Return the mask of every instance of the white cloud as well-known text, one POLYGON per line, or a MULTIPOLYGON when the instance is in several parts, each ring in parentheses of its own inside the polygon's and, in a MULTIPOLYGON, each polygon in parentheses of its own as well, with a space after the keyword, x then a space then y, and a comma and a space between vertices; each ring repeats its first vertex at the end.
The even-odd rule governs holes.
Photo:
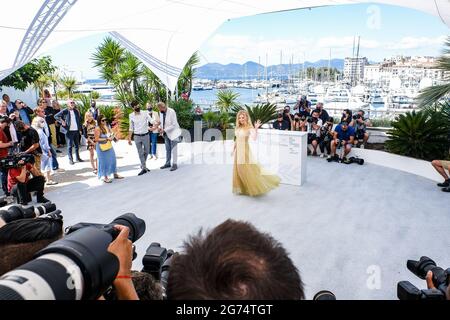
POLYGON ((404 37, 399 41, 395 43, 387 44, 387 48, 392 50, 405 49, 403 50, 412 49, 416 49, 423 48, 431 46, 439 46, 443 44, 446 40, 446 36, 441 36, 432 38, 428 37, 414 37, 410 36, 408 37, 404 37))

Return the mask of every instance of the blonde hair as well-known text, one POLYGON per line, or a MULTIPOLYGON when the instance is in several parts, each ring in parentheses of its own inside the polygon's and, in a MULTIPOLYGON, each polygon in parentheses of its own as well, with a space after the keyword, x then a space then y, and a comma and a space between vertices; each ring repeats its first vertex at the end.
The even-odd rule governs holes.
POLYGON ((93 124, 94 124, 95 126, 96 122, 93 116, 92 112, 88 111, 87 111, 84 116, 84 125, 87 126, 87 125, 92 123, 93 124), (88 114, 91 115, 91 120, 89 123, 87 118, 88 117, 86 117, 88 114))
POLYGON ((250 117, 247 111, 243 110, 241 110, 237 113, 236 118, 236 130, 239 129, 249 129, 253 128, 253 125, 250 117), (240 124, 240 123, 239 119, 240 115, 245 115, 247 120, 247 124, 245 126, 240 124))
POLYGON ((37 130, 38 129, 42 128, 40 127, 39 127, 38 123, 45 120, 44 118, 39 116, 35 116, 32 121, 31 126, 32 127, 37 130))

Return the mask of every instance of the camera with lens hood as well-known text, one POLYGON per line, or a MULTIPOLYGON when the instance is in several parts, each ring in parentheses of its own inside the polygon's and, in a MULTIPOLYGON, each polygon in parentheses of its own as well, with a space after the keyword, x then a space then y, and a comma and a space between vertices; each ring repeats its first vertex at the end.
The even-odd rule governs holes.
POLYGON ((431 271, 433 275, 432 280, 435 288, 429 289, 421 290, 408 281, 402 281, 397 284, 397 295, 400 300, 446 300, 446 296, 450 282, 450 268, 444 269, 438 266, 433 260, 423 255, 418 261, 412 260, 407 260, 407 267, 413 274, 422 279, 425 280, 428 272, 431 271))
POLYGON ((113 227, 117 225, 125 225, 130 229, 129 238, 134 243, 145 233, 145 221, 137 217, 131 212, 118 217, 108 224, 79 223, 66 229, 66 236, 36 253, 34 259, 0 277, 0 300, 89 300, 96 299, 108 289, 116 277, 119 270, 119 262, 117 257, 108 251, 109 244, 118 236, 119 231, 113 227))

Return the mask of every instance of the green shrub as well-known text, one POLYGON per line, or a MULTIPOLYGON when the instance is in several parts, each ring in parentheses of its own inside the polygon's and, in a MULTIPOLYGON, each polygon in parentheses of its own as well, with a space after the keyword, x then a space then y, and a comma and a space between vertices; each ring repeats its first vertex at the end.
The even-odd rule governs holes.
POLYGON ((179 124, 181 128, 188 130, 194 127, 194 115, 193 110, 194 112, 192 101, 188 100, 188 101, 181 99, 176 101, 171 101, 169 102, 169 106, 174 109, 177 115, 177 119, 179 124))
POLYGON ((254 106, 250 106, 246 105, 244 107, 238 106, 233 107, 230 116, 230 124, 234 124, 236 121, 236 116, 238 111, 242 110, 246 110, 250 117, 253 124, 259 119, 263 125, 277 118, 277 110, 275 104, 267 103, 263 104, 258 104, 254 106))
POLYGON ((447 123, 447 119, 443 118, 440 114, 428 114, 425 112, 417 112, 413 111, 400 116, 392 124, 393 128, 388 131, 389 139, 386 143, 386 147, 389 152, 425 160, 442 159, 448 157, 449 144, 447 123))

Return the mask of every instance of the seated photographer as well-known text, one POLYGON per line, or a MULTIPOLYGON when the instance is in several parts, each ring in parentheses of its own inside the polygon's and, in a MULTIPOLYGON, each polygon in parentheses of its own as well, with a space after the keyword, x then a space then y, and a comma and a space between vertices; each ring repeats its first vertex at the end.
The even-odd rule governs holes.
MULTIPOLYGON (((0 159, 3 159, 7 157, 9 152, 9 148, 13 146, 14 144, 13 142, 8 139, 4 131, 7 127, 10 120, 7 116, 0 116, 0 159)), ((9 196, 9 191, 7 187, 8 169, 1 168, 0 171, 1 176, 2 188, 3 191, 6 196, 9 196)))
POLYGON ((40 171, 38 171, 34 165, 30 163, 25 163, 22 159, 18 163, 19 167, 10 169, 8 176, 8 189, 11 195, 16 199, 17 203, 22 205, 26 205, 32 200, 31 197, 30 192, 36 192, 36 201, 39 203, 45 203, 50 201, 44 197, 44 191, 45 179, 42 175, 40 171), (30 180, 30 173, 33 176, 30 180))
POLYGON ((350 124, 352 120, 352 111, 349 109, 344 109, 342 114, 341 121, 340 120, 341 124, 343 122, 348 122, 346 123, 350 124))
POLYGON ((289 300, 305 299, 303 285, 298 271, 286 251, 278 241, 268 234, 260 232, 250 223, 229 219, 208 232, 204 235, 201 231, 198 235, 191 236, 184 246, 184 252, 174 256, 169 274, 167 292, 168 299, 179 300, 268 300, 274 299, 289 300))
POLYGON ((313 149, 313 153, 312 154, 313 156, 317 156, 317 152, 318 142, 320 136, 322 124, 322 120, 319 117, 319 110, 314 110, 312 113, 311 117, 308 117, 307 120, 308 143, 308 145, 312 145, 313 149))
POLYGON ((306 130, 306 126, 304 129, 301 125, 302 124, 301 119, 299 113, 295 113, 294 117, 294 121, 292 122, 292 126, 291 130, 294 131, 302 131, 306 130))
POLYGON ((357 114, 352 117, 352 120, 350 124, 354 129, 355 127, 355 137, 356 143, 361 142, 361 147, 364 148, 364 146, 367 142, 369 138, 369 135, 367 131, 367 127, 372 125, 371 124, 370 120, 369 120, 365 118, 364 117, 365 112, 363 110, 359 110, 357 114))
POLYGON ((16 220, 9 223, 0 228, 0 275, 10 271, 23 264, 31 260, 36 253, 51 243, 61 238, 63 234, 63 223, 62 219, 44 218, 37 218, 33 219, 26 219, 16 220))
POLYGON ((285 120, 289 125, 288 130, 291 130, 292 126, 293 118, 293 114, 292 116, 290 106, 286 106, 284 107, 283 116, 283 120, 285 120))
POLYGON ((319 147, 321 151, 321 153, 320 157, 324 157, 325 156, 325 152, 330 155, 331 153, 331 141, 333 138, 333 125, 334 121, 333 117, 328 117, 326 123, 321 127, 321 131, 319 139, 319 147))
POLYGON ((20 146, 20 151, 23 153, 30 154, 34 155, 35 160, 34 164, 36 168, 40 173, 41 156, 42 152, 40 145, 40 141, 38 132, 33 128, 21 121, 16 121, 15 124, 16 130, 20 133, 21 137, 20 146))
POLYGON ((272 127, 273 125, 273 129, 278 130, 289 130, 290 126, 290 122, 284 120, 284 117, 282 113, 278 113, 277 120, 273 122, 272 127))
POLYGON ((348 122, 341 122, 335 129, 333 139, 331 142, 331 154, 328 158, 330 159, 336 156, 336 149, 341 146, 344 148, 344 155, 340 160, 346 164, 350 163, 346 156, 351 152, 352 145, 354 141, 355 133, 354 127, 349 126, 348 122))

